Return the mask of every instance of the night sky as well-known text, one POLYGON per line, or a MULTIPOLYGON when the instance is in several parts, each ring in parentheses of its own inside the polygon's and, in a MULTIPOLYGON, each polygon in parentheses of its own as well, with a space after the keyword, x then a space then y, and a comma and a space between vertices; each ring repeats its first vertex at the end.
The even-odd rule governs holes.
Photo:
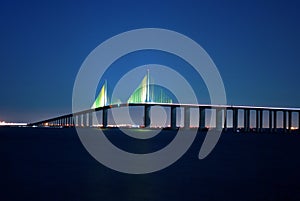
MULTIPOLYGON (((227 95, 227 104, 238 105, 300 107, 299 79, 300 75, 300 22, 300 1, 188 1, 183 1, 89 1, 0 1, 0 21, 1 25, 0 40, 0 85, 1 89, 0 108, 0 121, 15 122, 30 122, 71 112, 73 85, 78 71, 82 63, 89 53, 102 42, 117 34, 134 29, 151 27, 169 29, 183 34, 194 40, 206 50, 217 66, 223 79, 227 95)), ((151 56, 147 57, 147 53, 139 53, 138 65, 146 64, 150 62, 156 63, 163 62, 163 58, 151 56), (160 58, 156 61, 150 61, 154 58, 160 58)), ((112 74, 110 80, 117 80, 121 73, 112 74)), ((193 76, 193 72, 187 71, 185 77, 193 76)), ((131 65, 129 57, 127 64, 127 71, 131 65)), ((118 71, 116 66, 113 71, 118 71)))

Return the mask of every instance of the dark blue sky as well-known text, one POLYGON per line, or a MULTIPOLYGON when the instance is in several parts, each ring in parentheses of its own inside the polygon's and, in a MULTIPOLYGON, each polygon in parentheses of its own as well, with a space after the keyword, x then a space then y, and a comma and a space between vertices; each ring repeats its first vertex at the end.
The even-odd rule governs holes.
POLYGON ((0 1, 0 20, 1 24, 0 41, 1 66, 0 81, 1 90, 0 107, 0 120, 29 122, 71 112, 72 94, 73 84, 77 73, 83 61, 90 52, 103 41, 115 35, 132 29, 152 27, 170 29, 186 35, 201 45, 209 54, 219 69, 226 89, 228 103, 238 105, 278 106, 295 107, 300 107, 299 79, 300 75, 300 29, 299 25, 300 13, 300 4, 296 1, 186 1, 114 1, 110 2, 92 1, 38 1, 0 1))

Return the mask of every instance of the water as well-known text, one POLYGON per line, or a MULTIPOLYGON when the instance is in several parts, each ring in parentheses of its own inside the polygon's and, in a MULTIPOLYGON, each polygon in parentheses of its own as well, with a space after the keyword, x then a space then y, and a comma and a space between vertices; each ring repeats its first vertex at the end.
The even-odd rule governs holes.
MULTIPOLYGON (((159 201, 164 200, 240 200, 300 200, 300 135, 294 134, 244 134, 224 133, 216 147, 210 155, 202 161, 197 158, 201 144, 205 134, 200 132, 191 147, 183 157, 171 166, 158 172, 142 175, 131 175, 117 172, 107 168, 93 159, 83 147, 74 129, 68 128, 61 129, 33 128, 0 128, 0 200, 65 200, 78 200, 82 201, 97 200, 159 201)), ((174 131, 164 131, 148 142, 140 140, 131 141, 116 130, 108 130, 106 134, 116 145, 132 151, 143 152, 160 149, 173 139, 174 131), (131 149, 135 143, 136 150, 131 149)))

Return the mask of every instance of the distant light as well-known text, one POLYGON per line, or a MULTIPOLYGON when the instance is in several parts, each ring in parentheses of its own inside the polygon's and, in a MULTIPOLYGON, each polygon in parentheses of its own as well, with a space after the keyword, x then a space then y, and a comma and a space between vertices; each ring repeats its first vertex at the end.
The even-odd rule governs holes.
POLYGON ((27 126, 27 123, 8 123, 4 121, 1 121, 0 124, 0 126, 27 126))

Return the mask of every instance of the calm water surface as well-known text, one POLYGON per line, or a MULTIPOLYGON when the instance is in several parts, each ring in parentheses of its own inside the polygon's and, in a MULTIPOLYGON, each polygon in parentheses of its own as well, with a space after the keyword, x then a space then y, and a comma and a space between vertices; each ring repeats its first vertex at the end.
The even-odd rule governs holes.
MULTIPOLYGON (((168 168, 154 173, 142 175, 131 175, 117 172, 107 168, 92 158, 82 145, 74 129, 70 128, 59 129, 49 128, 0 128, 0 201, 21 200, 41 200, 45 201, 68 200, 92 201, 101 200, 105 201, 114 200, 136 201, 185 200, 227 200, 231 201, 256 200, 276 200, 281 201, 300 200, 300 134, 263 134, 223 133, 219 142, 211 154, 202 161, 197 158, 205 133, 199 132, 196 139, 186 154, 179 160, 168 168)), ((160 149, 170 142, 176 133, 172 131, 163 131, 152 140, 133 140, 116 130, 107 130, 106 135, 115 145, 132 152, 143 153, 160 149)))

